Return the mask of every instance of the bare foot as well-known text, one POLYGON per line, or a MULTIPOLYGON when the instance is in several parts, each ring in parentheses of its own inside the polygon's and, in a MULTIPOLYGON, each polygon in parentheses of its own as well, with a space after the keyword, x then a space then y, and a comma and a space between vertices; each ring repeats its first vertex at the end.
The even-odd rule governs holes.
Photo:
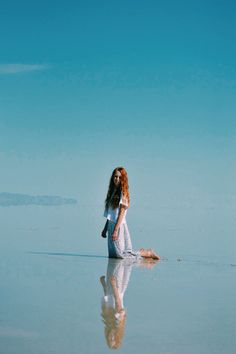
POLYGON ((162 258, 157 254, 156 254, 154 250, 151 250, 152 254, 152 256, 150 256, 154 259, 159 260, 162 258))
POLYGON ((144 250, 146 249, 141 248, 143 249, 140 249, 140 255, 143 257, 150 258, 158 260, 160 260, 160 256, 155 253, 154 250, 150 249, 144 250))

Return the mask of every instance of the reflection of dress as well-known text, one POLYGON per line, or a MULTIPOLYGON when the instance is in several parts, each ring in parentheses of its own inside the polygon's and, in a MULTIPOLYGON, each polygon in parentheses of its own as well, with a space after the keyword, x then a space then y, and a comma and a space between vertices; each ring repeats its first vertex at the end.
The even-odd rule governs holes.
POLYGON ((108 253, 110 258, 135 258, 140 256, 140 252, 132 250, 132 244, 128 227, 126 221, 126 215, 127 209, 124 214, 122 222, 118 231, 118 239, 114 241, 112 240, 112 236, 119 214, 119 209, 121 204, 128 207, 128 204, 124 197, 121 195, 119 207, 113 210, 110 206, 104 213, 104 217, 106 217, 108 221, 108 253))
POLYGON ((120 260, 110 259, 108 263, 106 278, 105 294, 102 299, 102 305, 106 308, 113 308, 114 310, 116 319, 119 320, 120 314, 117 312, 115 299, 114 295, 114 291, 111 284, 111 278, 115 276, 117 291, 118 289, 119 296, 121 303, 121 307, 124 308, 123 303, 123 298, 129 282, 130 277, 133 264, 127 260, 120 260))
MULTIPOLYGON (((132 268, 133 266, 138 267, 147 266, 147 268, 152 268, 155 264, 154 260, 148 267, 147 259, 141 257, 127 257, 124 259, 120 259, 108 258, 106 277, 104 275, 100 277, 100 281, 103 288, 103 296, 101 302, 101 315, 104 326, 104 332, 106 341, 109 348, 114 349, 121 347, 125 330, 126 314, 126 310, 123 303, 124 295, 127 289, 131 274, 132 268)), ((151 262, 149 259, 148 262, 151 262)))

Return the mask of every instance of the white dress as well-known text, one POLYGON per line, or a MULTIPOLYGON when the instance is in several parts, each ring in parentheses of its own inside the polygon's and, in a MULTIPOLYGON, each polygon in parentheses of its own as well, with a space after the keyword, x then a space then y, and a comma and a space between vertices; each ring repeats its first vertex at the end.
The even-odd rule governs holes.
POLYGON ((128 227, 126 221, 126 217, 127 209, 125 211, 120 227, 118 231, 118 239, 114 241, 112 240, 112 236, 119 214, 120 206, 123 205, 128 208, 128 201, 121 194, 121 196, 118 208, 114 209, 110 207, 104 211, 104 216, 108 221, 108 250, 109 258, 128 258, 126 257, 132 258, 140 256, 140 252, 132 250, 132 244, 128 227))

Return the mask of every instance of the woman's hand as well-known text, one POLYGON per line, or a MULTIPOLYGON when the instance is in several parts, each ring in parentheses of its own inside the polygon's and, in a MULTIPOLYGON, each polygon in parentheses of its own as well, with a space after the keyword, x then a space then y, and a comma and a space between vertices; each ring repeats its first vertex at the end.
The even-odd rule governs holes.
POLYGON ((114 227, 114 230, 112 236, 112 240, 115 241, 118 239, 118 232, 122 222, 124 216, 125 210, 125 208, 122 204, 119 209, 119 213, 117 221, 114 227))
POLYGON ((118 239, 118 232, 115 228, 112 235, 112 240, 114 241, 118 239))
POLYGON ((105 229, 103 229, 101 233, 101 236, 104 238, 108 237, 107 236, 107 230, 105 229))

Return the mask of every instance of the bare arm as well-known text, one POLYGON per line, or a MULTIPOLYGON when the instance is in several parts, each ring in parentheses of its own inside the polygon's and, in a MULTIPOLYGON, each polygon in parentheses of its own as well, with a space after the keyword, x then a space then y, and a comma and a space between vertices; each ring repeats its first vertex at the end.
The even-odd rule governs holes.
POLYGON ((125 206, 121 204, 119 209, 119 213, 117 221, 113 232, 112 239, 113 240, 117 240, 118 238, 118 231, 123 219, 126 208, 125 206))

